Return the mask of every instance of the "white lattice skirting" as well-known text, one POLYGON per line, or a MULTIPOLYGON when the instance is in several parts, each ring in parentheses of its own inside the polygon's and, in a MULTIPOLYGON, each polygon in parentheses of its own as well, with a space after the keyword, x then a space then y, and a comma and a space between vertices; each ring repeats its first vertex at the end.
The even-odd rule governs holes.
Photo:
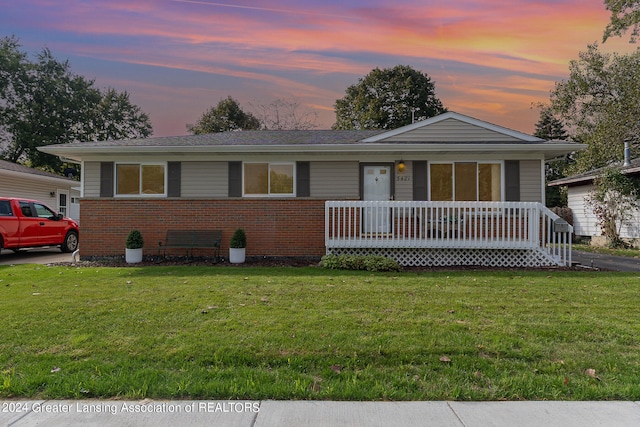
POLYGON ((543 251, 528 249, 463 249, 429 248, 416 249, 412 248, 332 248, 327 250, 327 254, 344 255, 375 255, 393 258, 402 266, 476 266, 505 267, 532 267, 555 266, 559 264, 543 251))

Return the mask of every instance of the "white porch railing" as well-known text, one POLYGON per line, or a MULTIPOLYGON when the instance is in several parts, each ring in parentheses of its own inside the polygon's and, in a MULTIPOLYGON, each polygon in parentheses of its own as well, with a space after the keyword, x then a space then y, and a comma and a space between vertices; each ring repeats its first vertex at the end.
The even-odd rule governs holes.
POLYGON ((364 249, 396 248, 413 249, 516 250, 534 251, 542 255, 552 264, 565 266, 571 264, 571 239, 572 227, 540 203, 524 202, 452 202, 398 201, 327 201, 325 207, 325 242, 328 254, 339 248, 364 249))

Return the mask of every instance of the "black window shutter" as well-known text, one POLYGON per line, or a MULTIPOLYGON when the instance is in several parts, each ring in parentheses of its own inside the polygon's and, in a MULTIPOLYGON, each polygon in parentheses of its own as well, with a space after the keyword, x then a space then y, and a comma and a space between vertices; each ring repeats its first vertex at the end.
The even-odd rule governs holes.
POLYGON ((180 197, 181 193, 181 162, 168 162, 168 184, 167 193, 168 197, 180 197))
POLYGON ((100 197, 114 197, 114 162, 100 162, 100 197))
POLYGON ((424 201, 428 200, 428 190, 427 165, 427 161, 412 161, 413 171, 413 201, 424 201))
POLYGON ((228 197, 242 197, 242 162, 238 161, 232 161, 228 163, 228 197))
POLYGON ((506 201, 520 201, 520 162, 516 160, 505 160, 505 195, 506 201))
POLYGON ((296 197, 310 197, 310 162, 296 162, 296 197))

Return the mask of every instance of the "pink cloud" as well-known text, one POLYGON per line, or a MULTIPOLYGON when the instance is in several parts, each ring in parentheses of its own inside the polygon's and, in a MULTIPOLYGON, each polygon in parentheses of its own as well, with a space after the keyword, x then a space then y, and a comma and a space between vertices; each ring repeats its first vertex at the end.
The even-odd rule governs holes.
MULTIPOLYGON (((546 100, 554 82, 566 76, 569 62, 589 43, 600 39, 609 16, 601 2, 568 1, 545 2, 493 0, 481 1, 410 1, 398 3, 365 2, 315 3, 276 1, 213 2, 205 0, 82 1, 24 0, 33 12, 19 20, 22 25, 33 25, 53 33, 59 32, 67 36, 59 39, 42 40, 57 56, 74 55, 125 64, 147 65, 152 69, 185 70, 216 76, 230 76, 243 81, 248 95, 277 98, 296 95, 323 114, 323 128, 333 124, 329 114, 336 99, 344 95, 345 88, 329 81, 328 76, 351 76, 351 85, 375 67, 386 67, 400 63, 412 65, 434 77, 438 94, 446 106, 461 112, 489 114, 516 120, 510 112, 530 110, 529 104, 546 100)), ((202 105, 204 97, 227 96, 222 90, 195 87, 181 90, 181 96, 195 96, 193 104, 202 105)), ((632 50, 625 40, 608 41, 606 49, 632 50)), ((160 99, 131 79, 128 84, 144 92, 150 104, 160 99)), ((171 87, 161 91, 162 80, 152 86, 156 92, 171 97, 171 87)), ((527 117, 529 124, 519 130, 531 131, 536 120, 527 117)))

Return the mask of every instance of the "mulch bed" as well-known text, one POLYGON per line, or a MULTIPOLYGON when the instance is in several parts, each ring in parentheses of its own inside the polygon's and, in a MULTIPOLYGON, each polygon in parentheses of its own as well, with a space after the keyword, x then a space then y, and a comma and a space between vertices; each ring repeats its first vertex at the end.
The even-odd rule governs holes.
MULTIPOLYGON (((248 257, 245 263, 239 264, 230 264, 227 259, 216 261, 210 258, 166 257, 168 258, 157 257, 145 258, 141 263, 133 264, 126 263, 123 257, 113 257, 84 260, 71 264, 78 266, 128 267, 157 266, 225 266, 238 268, 255 267, 319 267, 319 258, 260 257, 248 257)), ((477 266, 465 266, 431 267, 417 266, 415 267, 404 267, 403 271, 407 272, 438 271, 495 271, 516 270, 512 268, 477 266)), ((576 266, 572 267, 550 267, 528 268, 518 268, 517 270, 548 271, 584 271, 584 267, 576 266)), ((61 263, 67 265, 72 263, 61 263)))

